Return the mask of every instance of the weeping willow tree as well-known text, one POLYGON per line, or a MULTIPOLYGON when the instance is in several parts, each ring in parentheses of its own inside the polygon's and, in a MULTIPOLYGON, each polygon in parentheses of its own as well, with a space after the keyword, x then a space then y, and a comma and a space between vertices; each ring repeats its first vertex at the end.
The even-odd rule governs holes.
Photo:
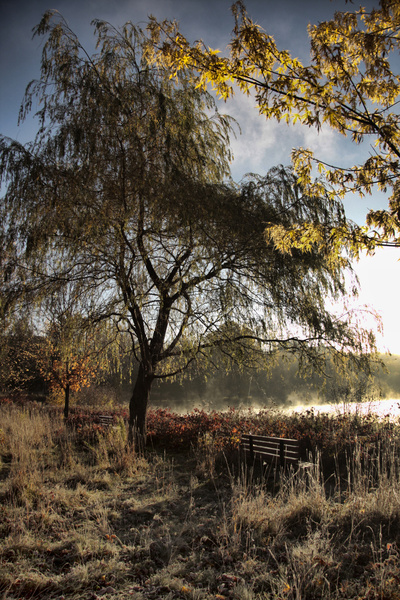
POLYGON ((278 346, 298 353, 305 358, 318 361, 318 347, 329 345, 337 355, 361 357, 373 339, 346 318, 335 318, 328 312, 327 301, 345 295, 344 273, 350 265, 344 256, 340 261, 330 247, 280 253, 274 241, 265 238, 265 223, 286 226, 310 221, 339 226, 346 223, 341 204, 325 195, 307 196, 290 171, 279 166, 264 177, 250 177, 237 186, 229 178, 231 120, 219 113, 206 90, 192 86, 192 77, 184 71, 172 82, 168 71, 148 63, 143 49, 148 40, 139 28, 129 23, 119 30, 104 22, 94 21, 98 52, 90 56, 60 15, 48 11, 35 30, 35 35, 45 35, 40 79, 29 84, 19 118, 24 119, 37 99, 39 126, 35 140, 25 145, 3 138, 1 142, 1 178, 7 187, 2 202, 3 311, 14 302, 30 298, 43 303, 55 286, 78 285, 88 302, 86 319, 94 323, 110 320, 121 333, 129 336, 131 353, 139 365, 130 403, 129 423, 131 440, 135 427, 144 437, 151 386, 156 379, 179 376, 191 364, 217 358, 257 367, 278 346))

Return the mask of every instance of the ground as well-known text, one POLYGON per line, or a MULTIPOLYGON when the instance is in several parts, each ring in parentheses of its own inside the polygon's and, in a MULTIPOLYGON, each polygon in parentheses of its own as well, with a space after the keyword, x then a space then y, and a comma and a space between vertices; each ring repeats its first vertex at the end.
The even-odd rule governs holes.
POLYGON ((148 600, 152 599, 241 600, 297 599, 400 600, 400 426, 386 427, 387 439, 380 437, 378 453, 365 455, 371 444, 355 442, 351 461, 329 474, 320 467, 324 457, 316 455, 315 466, 306 473, 291 472, 266 475, 243 464, 232 449, 223 453, 213 437, 185 449, 150 446, 141 457, 127 447, 123 421, 105 430, 82 434, 41 411, 7 407, 1 409, 0 528, 0 589, 4 599, 93 600, 98 598, 148 600))

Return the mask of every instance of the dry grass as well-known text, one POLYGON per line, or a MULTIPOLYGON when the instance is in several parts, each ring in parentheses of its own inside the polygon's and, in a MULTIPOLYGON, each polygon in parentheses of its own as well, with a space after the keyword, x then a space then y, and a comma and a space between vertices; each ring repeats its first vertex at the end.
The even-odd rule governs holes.
POLYGON ((302 473, 290 472, 274 480, 254 476, 236 461, 228 464, 213 452, 211 440, 203 439, 195 452, 180 455, 149 453, 145 460, 126 449, 126 433, 122 422, 84 442, 53 416, 17 408, 2 408, 0 414, 0 594, 10 600, 34 598, 66 600, 122 599, 265 600, 311 600, 315 599, 400 600, 400 465, 399 436, 382 440, 379 449, 370 452, 358 442, 346 464, 324 481, 320 463, 302 473))

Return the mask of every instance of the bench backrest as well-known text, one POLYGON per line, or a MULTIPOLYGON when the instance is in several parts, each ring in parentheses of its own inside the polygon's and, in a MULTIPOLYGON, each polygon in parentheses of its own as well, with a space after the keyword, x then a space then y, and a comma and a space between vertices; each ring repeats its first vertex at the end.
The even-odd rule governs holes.
POLYGON ((277 466, 285 467, 290 465, 297 466, 300 457, 299 452, 299 444, 298 440, 249 434, 243 434, 241 440, 241 446, 245 453, 253 461, 259 458, 266 462, 273 463, 277 466))
POLYGON ((113 417, 108 415, 99 415, 99 417, 98 417, 100 425, 107 427, 112 425, 113 423, 113 417))

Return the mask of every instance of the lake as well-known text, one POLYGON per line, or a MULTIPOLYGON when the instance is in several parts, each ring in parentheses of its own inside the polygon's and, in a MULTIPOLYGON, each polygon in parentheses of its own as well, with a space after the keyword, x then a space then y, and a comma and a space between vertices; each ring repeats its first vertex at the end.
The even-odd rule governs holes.
POLYGON ((385 399, 370 402, 356 403, 328 404, 301 405, 295 406, 285 409, 285 412, 301 412, 312 409, 316 412, 323 413, 333 413, 338 414, 346 412, 364 414, 373 413, 381 417, 400 418, 400 399, 385 399))

